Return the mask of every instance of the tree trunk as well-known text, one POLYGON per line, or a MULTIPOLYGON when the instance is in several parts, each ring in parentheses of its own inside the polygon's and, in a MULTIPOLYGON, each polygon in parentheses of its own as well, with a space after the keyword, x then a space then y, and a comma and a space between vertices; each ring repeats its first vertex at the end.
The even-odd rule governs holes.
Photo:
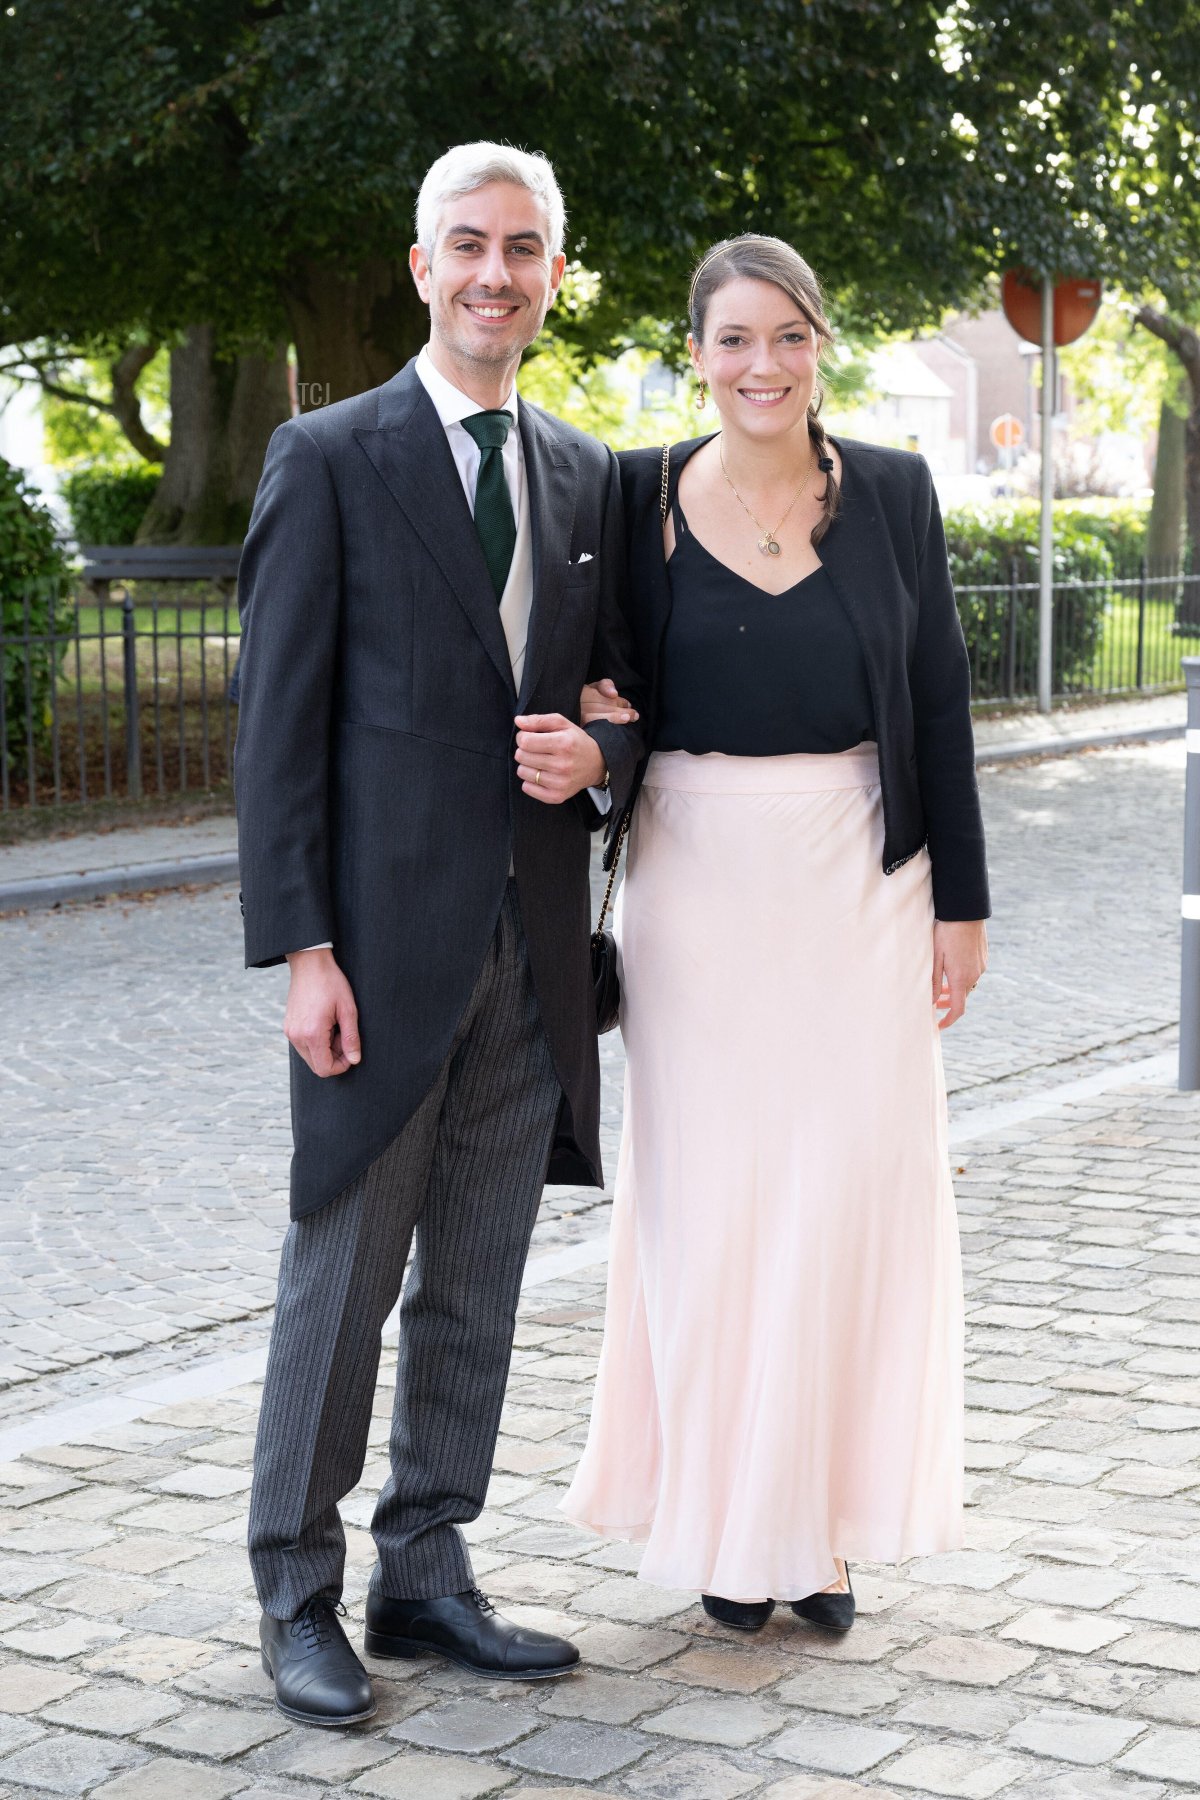
POLYGON ((1184 425, 1184 443, 1186 450, 1184 461, 1184 487, 1187 497, 1187 579, 1184 583, 1184 598, 1178 610, 1178 623, 1194 634, 1200 635, 1200 366, 1191 385, 1191 402, 1184 425))
POLYGON ((1170 348, 1181 364, 1186 378, 1187 414, 1184 426, 1185 449, 1184 476, 1186 543, 1185 555, 1192 577, 1185 583, 1178 623, 1190 632, 1200 633, 1200 334, 1195 327, 1147 306, 1141 306, 1134 318, 1170 348))
POLYGON ((281 344, 271 356, 222 357, 217 353, 212 326, 192 326, 183 344, 172 350, 170 363, 171 437, 161 480, 137 534, 137 542, 218 545, 237 543, 244 536, 269 437, 277 425, 291 415, 285 346, 281 344))
POLYGON ((308 262, 298 265, 281 293, 297 353, 299 410, 305 411, 357 394, 387 381, 420 349, 427 337, 428 317, 405 264, 375 258, 350 273, 308 262))
POLYGON ((231 542, 242 540, 261 476, 268 443, 274 430, 292 414, 286 342, 280 342, 271 356, 240 356, 235 363, 236 372, 226 426, 229 474, 229 500, 234 518, 241 521, 231 542))
POLYGON ((1166 397, 1161 404, 1154 475, 1152 503, 1147 527, 1146 552, 1148 562, 1161 568, 1178 562, 1182 547, 1185 510, 1185 417, 1174 409, 1171 397, 1166 397))

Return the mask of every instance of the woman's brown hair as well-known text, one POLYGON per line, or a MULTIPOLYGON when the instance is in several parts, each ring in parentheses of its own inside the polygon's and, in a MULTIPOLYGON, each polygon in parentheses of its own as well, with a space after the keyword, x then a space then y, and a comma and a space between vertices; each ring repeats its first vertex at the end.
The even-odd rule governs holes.
MULTIPOLYGON (((708 250, 697 264, 692 277, 688 308, 692 334, 697 343, 702 343, 707 312, 714 294, 733 279, 752 279, 775 285, 798 307, 818 339, 818 354, 836 338, 826 316, 819 281, 807 262, 785 241, 771 236, 748 233, 720 242, 708 250)), ((818 375, 813 399, 808 408, 808 430, 817 456, 826 473, 823 512, 810 536, 814 547, 820 543, 837 513, 841 496, 820 415, 825 390, 818 375)))

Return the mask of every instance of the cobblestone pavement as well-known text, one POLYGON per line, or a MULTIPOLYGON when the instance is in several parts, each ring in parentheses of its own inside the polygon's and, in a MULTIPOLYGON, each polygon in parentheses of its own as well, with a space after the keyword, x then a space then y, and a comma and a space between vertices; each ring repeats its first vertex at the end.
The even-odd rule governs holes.
MULTIPOLYGON (((111 1360, 263 1314, 272 1302, 289 1149, 281 1020, 286 973, 242 971, 236 892, 225 887, 0 919, 0 951, 9 1020, 0 1157, 6 1176, 0 1202, 0 1384, 8 1384, 3 1414, 88 1392, 111 1360)), ((1178 903, 1184 750, 1180 742, 986 770, 982 777, 996 887, 992 966, 966 1021, 944 1040, 956 1117, 977 1101, 1020 1096, 1103 1063, 1137 1058, 1163 1046, 1177 1017, 1178 903)), ((584 1190, 550 1194, 537 1233, 542 1246, 602 1228, 592 1213, 604 1196, 584 1190)), ((621 1048, 614 1035, 605 1040, 604 1139, 610 1171, 619 1127, 621 1048)))
MULTIPOLYGON (((829 1640, 782 1612, 752 1641, 720 1630, 688 1595, 635 1581, 636 1550, 597 1541, 562 1521, 556 1506, 583 1437, 601 1323, 602 1273, 562 1276, 525 1296, 489 1506, 471 1532, 479 1579, 515 1618, 573 1634, 584 1656, 582 1671, 554 1684, 487 1684, 435 1661, 372 1664, 381 1706, 375 1721, 351 1732, 319 1733, 288 1725, 274 1710, 256 1650, 256 1615, 242 1545, 257 1385, 143 1410, 140 1420, 84 1432, 0 1468, 0 1797, 95 1793, 116 1800, 297 1800, 319 1794, 442 1800, 603 1795, 640 1800, 849 1800, 856 1795, 1151 1800, 1200 1788, 1200 1228, 1200 1097, 1141 1087, 1058 1108, 1036 1122, 982 1139, 957 1175, 968 1289, 968 1520, 965 1549, 887 1569, 854 1569, 861 1618, 846 1640, 829 1640)), ((383 1471, 393 1353, 387 1353, 364 1481, 348 1501, 350 1631, 357 1638, 373 1550, 365 1528, 383 1471)))
MULTIPOLYGON (((284 1724, 257 1664, 254 1606, 242 1546, 257 1383, 273 1292, 287 1151, 280 1016, 284 975, 241 973, 236 898, 228 888, 0 921, 11 1039, 3 1087, 0 1310, 0 1433, 97 1399, 108 1423, 79 1414, 0 1470, 0 1798, 89 1793, 171 1800, 332 1796, 616 1795, 664 1800, 847 1800, 856 1793, 1151 1800, 1200 1785, 1200 1228, 1200 1100, 1151 1085, 1109 1091, 997 1129, 991 1107, 1169 1049, 1176 1020, 1182 745, 1171 744, 988 771, 982 776, 996 886, 992 968, 965 1023, 945 1039, 954 1118, 987 1128, 956 1161, 969 1299, 970 1506, 966 1549, 887 1570, 855 1570, 861 1622, 838 1644, 779 1614, 755 1641, 731 1640, 685 1595, 633 1581, 636 1552, 594 1540, 559 1520, 555 1506, 583 1439, 600 1324, 604 1269, 569 1266, 606 1228, 604 1195, 552 1190, 534 1238, 535 1269, 558 1263, 526 1292, 489 1509, 473 1530, 479 1578, 510 1612, 570 1631, 584 1650, 585 1671, 549 1687, 494 1687, 432 1664, 378 1665, 380 1714, 361 1731, 320 1735, 284 1724)), ((363 1485, 351 1498, 351 1617, 357 1630, 372 1551, 365 1527, 381 1480, 391 1354, 363 1485)), ((604 1039, 608 1162, 619 1125, 620 1044, 604 1039)))

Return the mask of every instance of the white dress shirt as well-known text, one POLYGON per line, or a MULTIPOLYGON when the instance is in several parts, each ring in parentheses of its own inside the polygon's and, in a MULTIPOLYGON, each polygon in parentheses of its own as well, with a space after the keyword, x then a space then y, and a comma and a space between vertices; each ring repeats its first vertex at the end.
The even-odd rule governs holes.
MULTIPOLYGON (((416 372, 438 413, 473 516, 477 483, 482 451, 462 424, 462 420, 486 410, 460 390, 437 369, 426 345, 416 359, 416 372)), ((518 396, 514 385, 499 409, 511 413, 513 422, 502 450, 504 472, 515 520, 519 520, 524 486, 524 459, 519 427, 518 396)))
MULTIPOLYGON (((505 478, 517 528, 517 539, 508 581, 500 601, 500 614, 508 645, 515 687, 520 691, 532 601, 532 538, 522 442, 519 429, 518 396, 514 385, 499 410, 507 410, 514 419, 501 452, 505 478)), ((415 370, 439 416, 473 517, 482 451, 461 421, 486 409, 457 387, 436 368, 426 345, 417 356, 415 370)), ((587 792, 602 815, 611 808, 611 795, 607 788, 588 788, 587 792)), ((331 941, 305 948, 332 948, 331 941)))

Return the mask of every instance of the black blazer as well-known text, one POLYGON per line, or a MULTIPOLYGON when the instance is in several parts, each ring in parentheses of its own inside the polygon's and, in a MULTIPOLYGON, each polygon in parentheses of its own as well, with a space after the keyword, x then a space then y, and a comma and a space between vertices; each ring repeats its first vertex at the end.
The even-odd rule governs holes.
MULTIPOLYGON (((522 690, 516 694, 499 608, 443 426, 411 363, 384 386, 284 423, 272 436, 241 561, 239 593, 243 624, 240 715, 235 767, 247 965, 276 963, 287 953, 328 939, 354 990, 362 1028, 363 1062, 341 1076, 321 1080, 292 1052, 293 1217, 331 1200, 395 1137, 433 1083, 484 960, 503 899, 511 854, 538 1006, 564 1095, 550 1180, 600 1184, 598 1057, 590 969, 589 829, 603 822, 589 800, 550 806, 522 794, 513 759, 515 714, 558 711, 578 721, 582 684, 607 674, 639 696, 622 607, 626 560, 618 473, 611 451, 523 400, 518 409, 533 531, 534 596, 522 690)), ((615 807, 625 800, 643 745, 638 727, 593 726, 611 772, 615 807)))
MULTIPOLYGON (((842 504, 818 552, 859 640, 869 676, 878 736, 885 833, 883 867, 888 875, 927 845, 931 859, 935 913, 942 920, 980 920, 990 913, 984 837, 976 782, 967 651, 953 596, 941 517, 928 466, 920 455, 834 438, 842 459, 842 504)), ((665 569, 660 504, 662 447, 619 454, 630 570, 629 589, 636 664, 650 690, 642 720, 648 757, 657 725, 663 636, 672 605, 665 569)), ((671 447, 669 495, 674 496, 681 468, 708 437, 671 447)), ((630 798, 635 798, 647 763, 642 758, 630 798)), ((605 858, 610 862, 616 835, 613 825, 605 858)))

